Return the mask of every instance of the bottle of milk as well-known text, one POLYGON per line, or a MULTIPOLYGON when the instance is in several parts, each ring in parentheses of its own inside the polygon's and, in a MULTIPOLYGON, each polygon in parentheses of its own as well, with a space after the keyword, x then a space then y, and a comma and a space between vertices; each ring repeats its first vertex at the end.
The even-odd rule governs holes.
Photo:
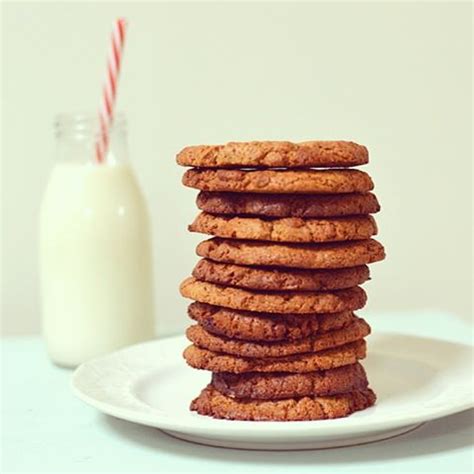
POLYGON ((40 263, 42 298, 43 332, 49 354, 55 363, 65 366, 75 366, 91 358, 153 337, 154 333, 152 260, 149 221, 145 201, 128 159, 125 118, 118 115, 111 130, 109 150, 105 163, 96 163, 95 158, 97 120, 85 115, 62 115, 56 120, 57 150, 57 162, 52 172, 41 207, 40 218, 40 263))

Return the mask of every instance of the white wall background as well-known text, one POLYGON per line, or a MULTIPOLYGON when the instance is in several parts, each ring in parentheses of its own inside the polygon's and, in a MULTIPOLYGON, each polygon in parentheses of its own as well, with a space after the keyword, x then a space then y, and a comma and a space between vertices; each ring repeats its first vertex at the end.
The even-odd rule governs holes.
POLYGON ((109 31, 114 16, 125 15, 130 25, 118 107, 129 115, 132 159, 149 204, 153 220, 158 327, 161 335, 180 331, 186 324, 186 302, 178 295, 178 283, 189 274, 195 262, 194 247, 201 238, 185 231, 196 213, 194 205, 195 192, 180 186, 181 169, 175 165, 174 156, 184 145, 255 139, 352 139, 368 146, 371 153, 370 171, 384 211, 379 215, 380 239, 387 247, 388 260, 372 267, 368 309, 372 311, 431 308, 446 309, 468 320, 471 316, 472 169, 471 156, 471 16, 469 3, 218 3, 57 3, 4 4, 3 8, 3 84, 2 97, 3 131, 2 169, 3 257, 3 333, 37 332, 40 328, 36 236, 38 208, 53 162, 52 118, 58 112, 96 109, 109 31))

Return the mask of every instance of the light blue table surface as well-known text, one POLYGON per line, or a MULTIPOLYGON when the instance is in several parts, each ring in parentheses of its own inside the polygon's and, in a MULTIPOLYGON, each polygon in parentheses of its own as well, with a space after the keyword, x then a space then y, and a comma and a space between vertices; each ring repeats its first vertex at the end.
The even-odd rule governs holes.
MULTIPOLYGON (((2 472, 221 472, 317 473, 322 472, 473 472, 474 409, 428 423, 408 434, 396 438, 367 445, 316 451, 284 452, 259 452, 207 447, 176 440, 153 428, 137 425, 107 416, 86 405, 72 395, 69 385, 71 371, 54 366, 49 362, 41 340, 38 336, 2 338, 2 472)), ((435 337, 468 343, 472 341, 472 327, 456 317, 445 313, 427 311, 415 314, 403 313, 365 315, 375 331, 389 330, 396 331, 403 327, 404 331, 428 337, 435 337)))

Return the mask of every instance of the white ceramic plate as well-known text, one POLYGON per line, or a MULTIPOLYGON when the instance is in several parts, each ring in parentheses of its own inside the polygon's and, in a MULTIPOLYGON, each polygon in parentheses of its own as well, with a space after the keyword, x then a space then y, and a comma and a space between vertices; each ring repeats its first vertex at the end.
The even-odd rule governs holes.
POLYGON ((158 340, 129 347, 83 364, 74 373, 72 383, 74 391, 78 397, 105 413, 125 420, 156 427, 177 438, 209 445, 248 449, 264 449, 279 450, 324 448, 363 443, 383 439, 407 432, 425 422, 473 407, 471 362, 473 347, 451 342, 391 333, 378 333, 369 338, 369 356, 364 363, 372 387, 379 397, 376 406, 342 419, 298 422, 254 422, 215 420, 189 411, 190 402, 208 382, 210 377, 209 372, 194 370, 187 366, 182 358, 182 351, 189 342, 182 336, 158 340))

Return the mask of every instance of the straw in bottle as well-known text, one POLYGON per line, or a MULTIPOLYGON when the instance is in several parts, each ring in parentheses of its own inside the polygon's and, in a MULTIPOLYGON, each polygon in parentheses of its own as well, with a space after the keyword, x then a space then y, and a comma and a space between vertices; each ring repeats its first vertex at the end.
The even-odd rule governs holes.
POLYGON ((127 24, 125 18, 119 18, 114 23, 111 39, 111 44, 107 62, 107 71, 102 91, 101 104, 99 110, 99 135, 96 144, 96 159, 98 163, 103 163, 106 158, 108 150, 110 138, 110 129, 113 122, 116 99, 118 80, 120 72, 127 24))

